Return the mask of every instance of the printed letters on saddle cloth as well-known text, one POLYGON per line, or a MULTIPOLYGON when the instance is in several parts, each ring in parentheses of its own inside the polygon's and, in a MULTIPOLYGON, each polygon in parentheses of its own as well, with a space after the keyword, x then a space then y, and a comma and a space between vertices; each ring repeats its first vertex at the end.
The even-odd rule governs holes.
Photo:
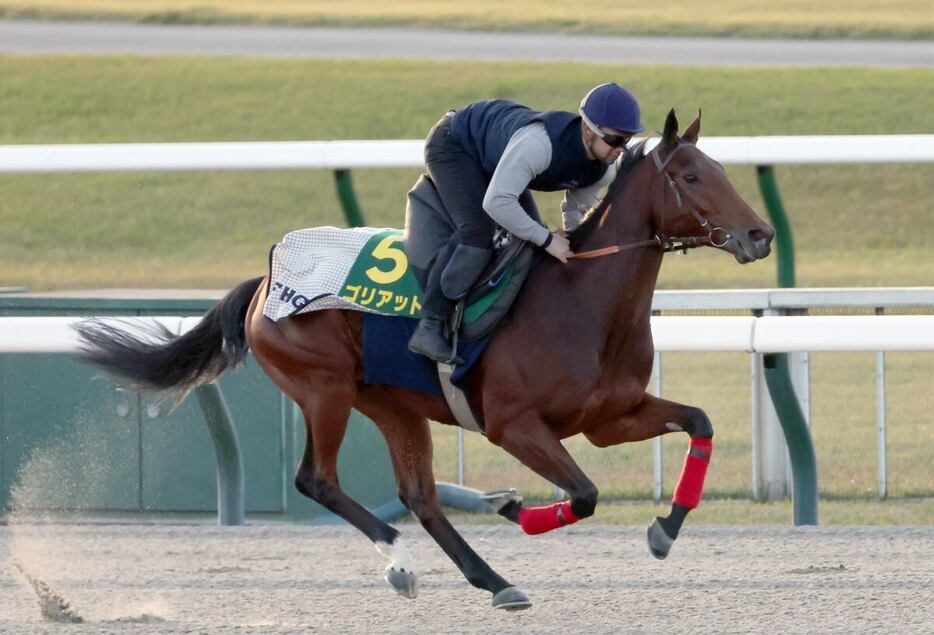
POLYGON ((403 232, 399 229, 318 227, 291 232, 278 244, 273 247, 270 257, 270 287, 263 314, 274 321, 294 314, 333 308, 357 310, 376 314, 420 318, 422 296, 420 286, 412 274, 403 246, 403 232))

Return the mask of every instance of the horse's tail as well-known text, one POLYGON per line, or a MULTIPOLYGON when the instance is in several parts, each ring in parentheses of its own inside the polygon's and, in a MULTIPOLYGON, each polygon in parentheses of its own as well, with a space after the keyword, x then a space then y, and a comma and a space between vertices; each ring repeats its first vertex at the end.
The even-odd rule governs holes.
POLYGON ((245 359, 248 348, 244 324, 246 314, 253 296, 263 279, 259 277, 241 283, 205 314, 196 327, 181 336, 177 336, 159 323, 144 327, 100 319, 87 320, 75 326, 83 345, 79 356, 83 361, 95 365, 122 380, 130 387, 139 390, 178 390, 180 399, 195 387, 210 382, 245 359))

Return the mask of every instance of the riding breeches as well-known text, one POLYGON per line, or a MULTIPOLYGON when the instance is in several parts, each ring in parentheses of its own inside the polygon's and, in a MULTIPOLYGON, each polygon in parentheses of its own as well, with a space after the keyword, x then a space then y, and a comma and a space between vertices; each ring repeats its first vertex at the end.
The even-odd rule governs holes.
MULTIPOLYGON (((425 146, 426 173, 433 183, 444 208, 440 213, 446 212, 455 229, 444 246, 439 250, 427 276, 423 306, 426 313, 437 316, 448 316, 453 308, 453 298, 449 293, 452 286, 459 288, 458 295, 479 276, 489 256, 496 225, 483 208, 483 201, 490 181, 479 163, 451 134, 451 113, 447 113, 429 132, 425 146), (459 275, 462 279, 453 284, 444 284, 443 279, 455 279, 459 275)), ((534 199, 530 191, 526 190, 519 198, 519 203, 532 218, 540 218, 534 199)))

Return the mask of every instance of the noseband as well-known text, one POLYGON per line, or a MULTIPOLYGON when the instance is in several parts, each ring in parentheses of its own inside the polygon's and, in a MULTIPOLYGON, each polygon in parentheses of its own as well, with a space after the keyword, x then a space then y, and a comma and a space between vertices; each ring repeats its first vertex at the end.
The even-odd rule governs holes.
MULTIPOLYGON (((665 232, 665 209, 663 205, 660 229, 651 239, 625 244, 616 245, 588 251, 575 253, 571 258, 584 259, 617 253, 643 247, 653 246, 661 248, 665 253, 674 252, 685 253, 689 249, 705 246, 724 247, 732 236, 728 231, 721 227, 712 226, 708 220, 695 207, 691 206, 690 211, 703 229, 707 231, 707 236, 700 236, 670 237, 665 232), (722 240, 718 241, 716 235, 722 235, 722 240)), ((658 173, 663 175, 675 196, 679 208, 684 207, 682 195, 675 182, 665 168, 679 150, 686 146, 693 145, 686 142, 680 142, 664 161, 660 160, 659 153, 660 144, 650 153, 656 166, 658 173)))

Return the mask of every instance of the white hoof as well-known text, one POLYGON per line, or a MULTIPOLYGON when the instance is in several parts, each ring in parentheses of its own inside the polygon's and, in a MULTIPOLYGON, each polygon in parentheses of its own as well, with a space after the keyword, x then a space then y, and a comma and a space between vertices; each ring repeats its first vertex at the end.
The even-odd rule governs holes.
POLYGON ((379 542, 375 543, 376 549, 390 560, 390 564, 386 567, 385 579, 401 596, 411 599, 416 598, 418 593, 418 575, 412 558, 408 550, 402 543, 401 537, 397 537, 393 544, 379 542))
POLYGON ((416 599, 418 592, 418 579, 415 574, 399 570, 389 566, 386 570, 385 580, 401 595, 409 599, 416 599))

